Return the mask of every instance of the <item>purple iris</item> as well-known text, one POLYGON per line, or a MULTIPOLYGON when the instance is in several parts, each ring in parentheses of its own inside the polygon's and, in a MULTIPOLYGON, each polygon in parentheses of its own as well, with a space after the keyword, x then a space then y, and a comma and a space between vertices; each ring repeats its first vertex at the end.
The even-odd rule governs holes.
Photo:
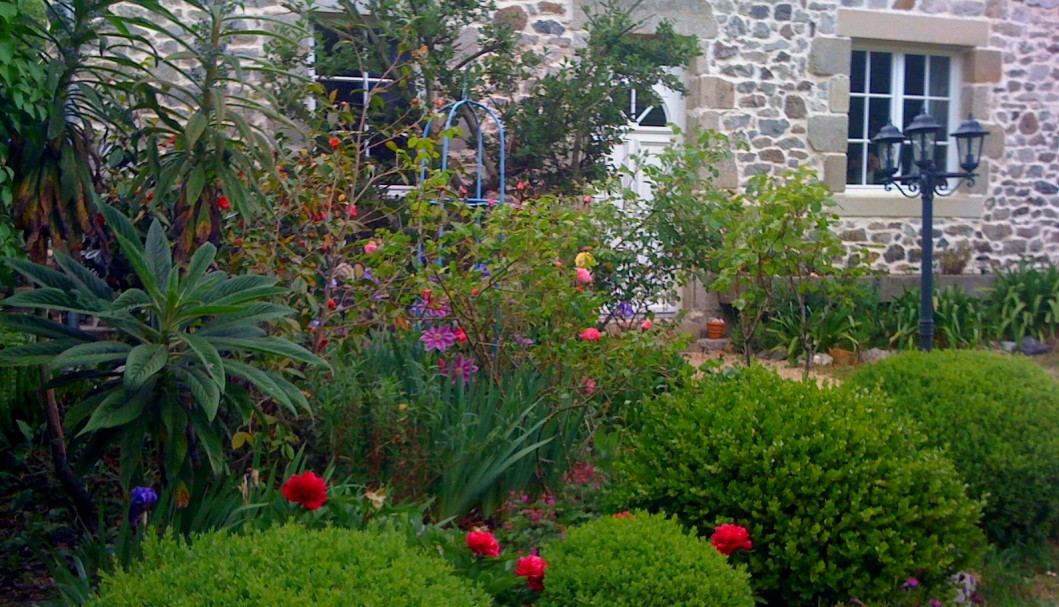
POLYGON ((622 302, 617 306, 616 311, 621 317, 626 319, 630 318, 635 315, 635 310, 632 305, 627 302, 622 302))
POLYGON ((480 273, 483 277, 488 278, 492 276, 491 272, 488 267, 485 263, 479 263, 474 266, 474 270, 480 273))
POLYGON ((150 506, 158 501, 158 495, 151 487, 141 486, 133 489, 131 493, 131 500, 129 512, 129 522, 135 526, 140 518, 145 515, 150 506))

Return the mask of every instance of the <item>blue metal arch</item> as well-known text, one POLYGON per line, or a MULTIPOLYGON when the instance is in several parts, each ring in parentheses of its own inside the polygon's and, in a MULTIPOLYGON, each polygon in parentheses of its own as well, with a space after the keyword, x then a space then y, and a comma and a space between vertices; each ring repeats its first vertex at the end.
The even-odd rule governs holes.
MULTIPOLYGON (((504 127, 498 116, 493 110, 482 103, 466 98, 443 107, 441 111, 447 114, 442 132, 451 128, 462 110, 473 119, 476 132, 476 166, 474 195, 463 199, 470 206, 487 205, 491 202, 503 204, 506 193, 506 144, 504 127), (499 142, 499 190, 498 199, 493 201, 483 197, 482 184, 484 167, 485 144, 481 127, 482 123, 478 113, 479 109, 497 125, 499 142)), ((441 171, 448 170, 449 137, 445 136, 442 140, 441 159, 441 171)), ((426 179, 429 168, 428 162, 424 161, 421 166, 420 177, 421 182, 426 179)), ((431 119, 424 128, 424 137, 430 137, 435 120, 431 119)))

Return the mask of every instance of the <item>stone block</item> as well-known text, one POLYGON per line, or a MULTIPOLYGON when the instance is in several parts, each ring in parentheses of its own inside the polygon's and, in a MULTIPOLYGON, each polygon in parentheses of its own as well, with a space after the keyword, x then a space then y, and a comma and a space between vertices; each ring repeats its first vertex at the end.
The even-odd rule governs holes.
POLYGON ((829 80, 829 90, 828 92, 829 108, 831 112, 842 114, 848 113, 850 104, 850 80, 848 75, 836 75, 829 80))
POLYGON ((851 64, 852 42, 850 38, 826 37, 818 37, 812 41, 809 60, 809 71, 814 74, 822 76, 827 76, 850 73, 851 64))
POLYGON ((499 26, 508 26, 516 31, 520 31, 524 29, 528 22, 528 16, 522 8, 515 6, 511 6, 499 10, 494 13, 494 23, 499 26))
POLYGON ((691 126, 716 131, 720 129, 721 113, 714 111, 704 111, 689 115, 691 126))
POLYGON ((961 90, 961 104, 960 113, 961 119, 970 113, 978 117, 985 117, 990 115, 991 108, 990 101, 990 85, 964 85, 961 90))
POLYGON ((734 107, 735 91, 733 83, 720 77, 712 76, 703 76, 692 81, 689 93, 688 106, 694 108, 729 109, 734 107))
POLYGON ((976 49, 969 53, 965 66, 964 81, 970 83, 995 83, 1001 81, 1002 71, 1002 52, 998 50, 976 49))
POLYGON ((808 118, 808 137, 810 145, 818 152, 845 152, 847 147, 848 121, 847 117, 842 115, 816 115, 808 118))
POLYGON ((847 158, 845 154, 825 154, 823 158, 823 180, 832 193, 840 193, 845 191, 846 183, 847 158))
MULTIPOLYGON (((712 180, 716 186, 721 188, 732 189, 737 188, 739 184, 739 178, 738 169, 734 159, 722 159, 715 167, 718 172, 718 176, 712 180)), ((704 168, 701 176, 704 180, 712 177, 708 169, 704 168)))

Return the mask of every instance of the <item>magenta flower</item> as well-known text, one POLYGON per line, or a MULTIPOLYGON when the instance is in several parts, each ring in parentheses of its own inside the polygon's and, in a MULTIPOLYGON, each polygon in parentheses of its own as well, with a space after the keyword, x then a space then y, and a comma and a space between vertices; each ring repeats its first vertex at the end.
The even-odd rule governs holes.
POLYGON ((442 327, 433 327, 424 331, 420 339, 424 344, 427 351, 432 350, 436 350, 441 353, 455 344, 457 340, 457 336, 450 326, 444 326, 442 327))
POLYGON ((471 375, 479 370, 473 359, 465 357, 461 354, 457 355, 452 363, 451 367, 448 371, 449 377, 455 381, 457 378, 461 379, 466 383, 470 381, 471 375))
POLYGON ((902 590, 910 590, 919 586, 919 582, 915 577, 910 577, 901 587, 902 590))

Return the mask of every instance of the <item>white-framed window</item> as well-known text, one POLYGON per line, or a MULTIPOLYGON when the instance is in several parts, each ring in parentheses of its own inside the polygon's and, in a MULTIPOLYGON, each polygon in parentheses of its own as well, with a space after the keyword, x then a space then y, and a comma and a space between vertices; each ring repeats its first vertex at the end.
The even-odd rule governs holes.
MULTIPOLYGON (((950 131, 958 125, 959 57, 952 53, 929 49, 862 46, 855 44, 852 56, 850 79, 850 98, 846 188, 877 186, 883 177, 877 153, 870 141, 886 123, 891 121, 903 131, 924 108, 943 128, 937 137, 935 160, 940 170, 945 171, 957 166, 956 150, 949 136, 950 131)), ((900 173, 913 171, 911 152, 906 145, 901 160, 900 173)))
MULTIPOLYGON (((386 146, 386 138, 377 134, 381 131, 390 131, 416 119, 412 107, 412 100, 416 95, 413 87, 408 84, 407 71, 399 65, 408 58, 400 53, 395 41, 387 40, 375 29, 364 25, 366 20, 358 18, 349 19, 339 15, 320 14, 314 26, 311 47, 311 75, 323 87, 326 95, 333 96, 335 103, 348 105, 357 119, 363 113, 367 114, 364 127, 369 136, 363 140, 364 154, 387 166, 395 161, 395 154, 386 146)), ((403 143, 404 136, 396 136, 397 143, 403 143)))

